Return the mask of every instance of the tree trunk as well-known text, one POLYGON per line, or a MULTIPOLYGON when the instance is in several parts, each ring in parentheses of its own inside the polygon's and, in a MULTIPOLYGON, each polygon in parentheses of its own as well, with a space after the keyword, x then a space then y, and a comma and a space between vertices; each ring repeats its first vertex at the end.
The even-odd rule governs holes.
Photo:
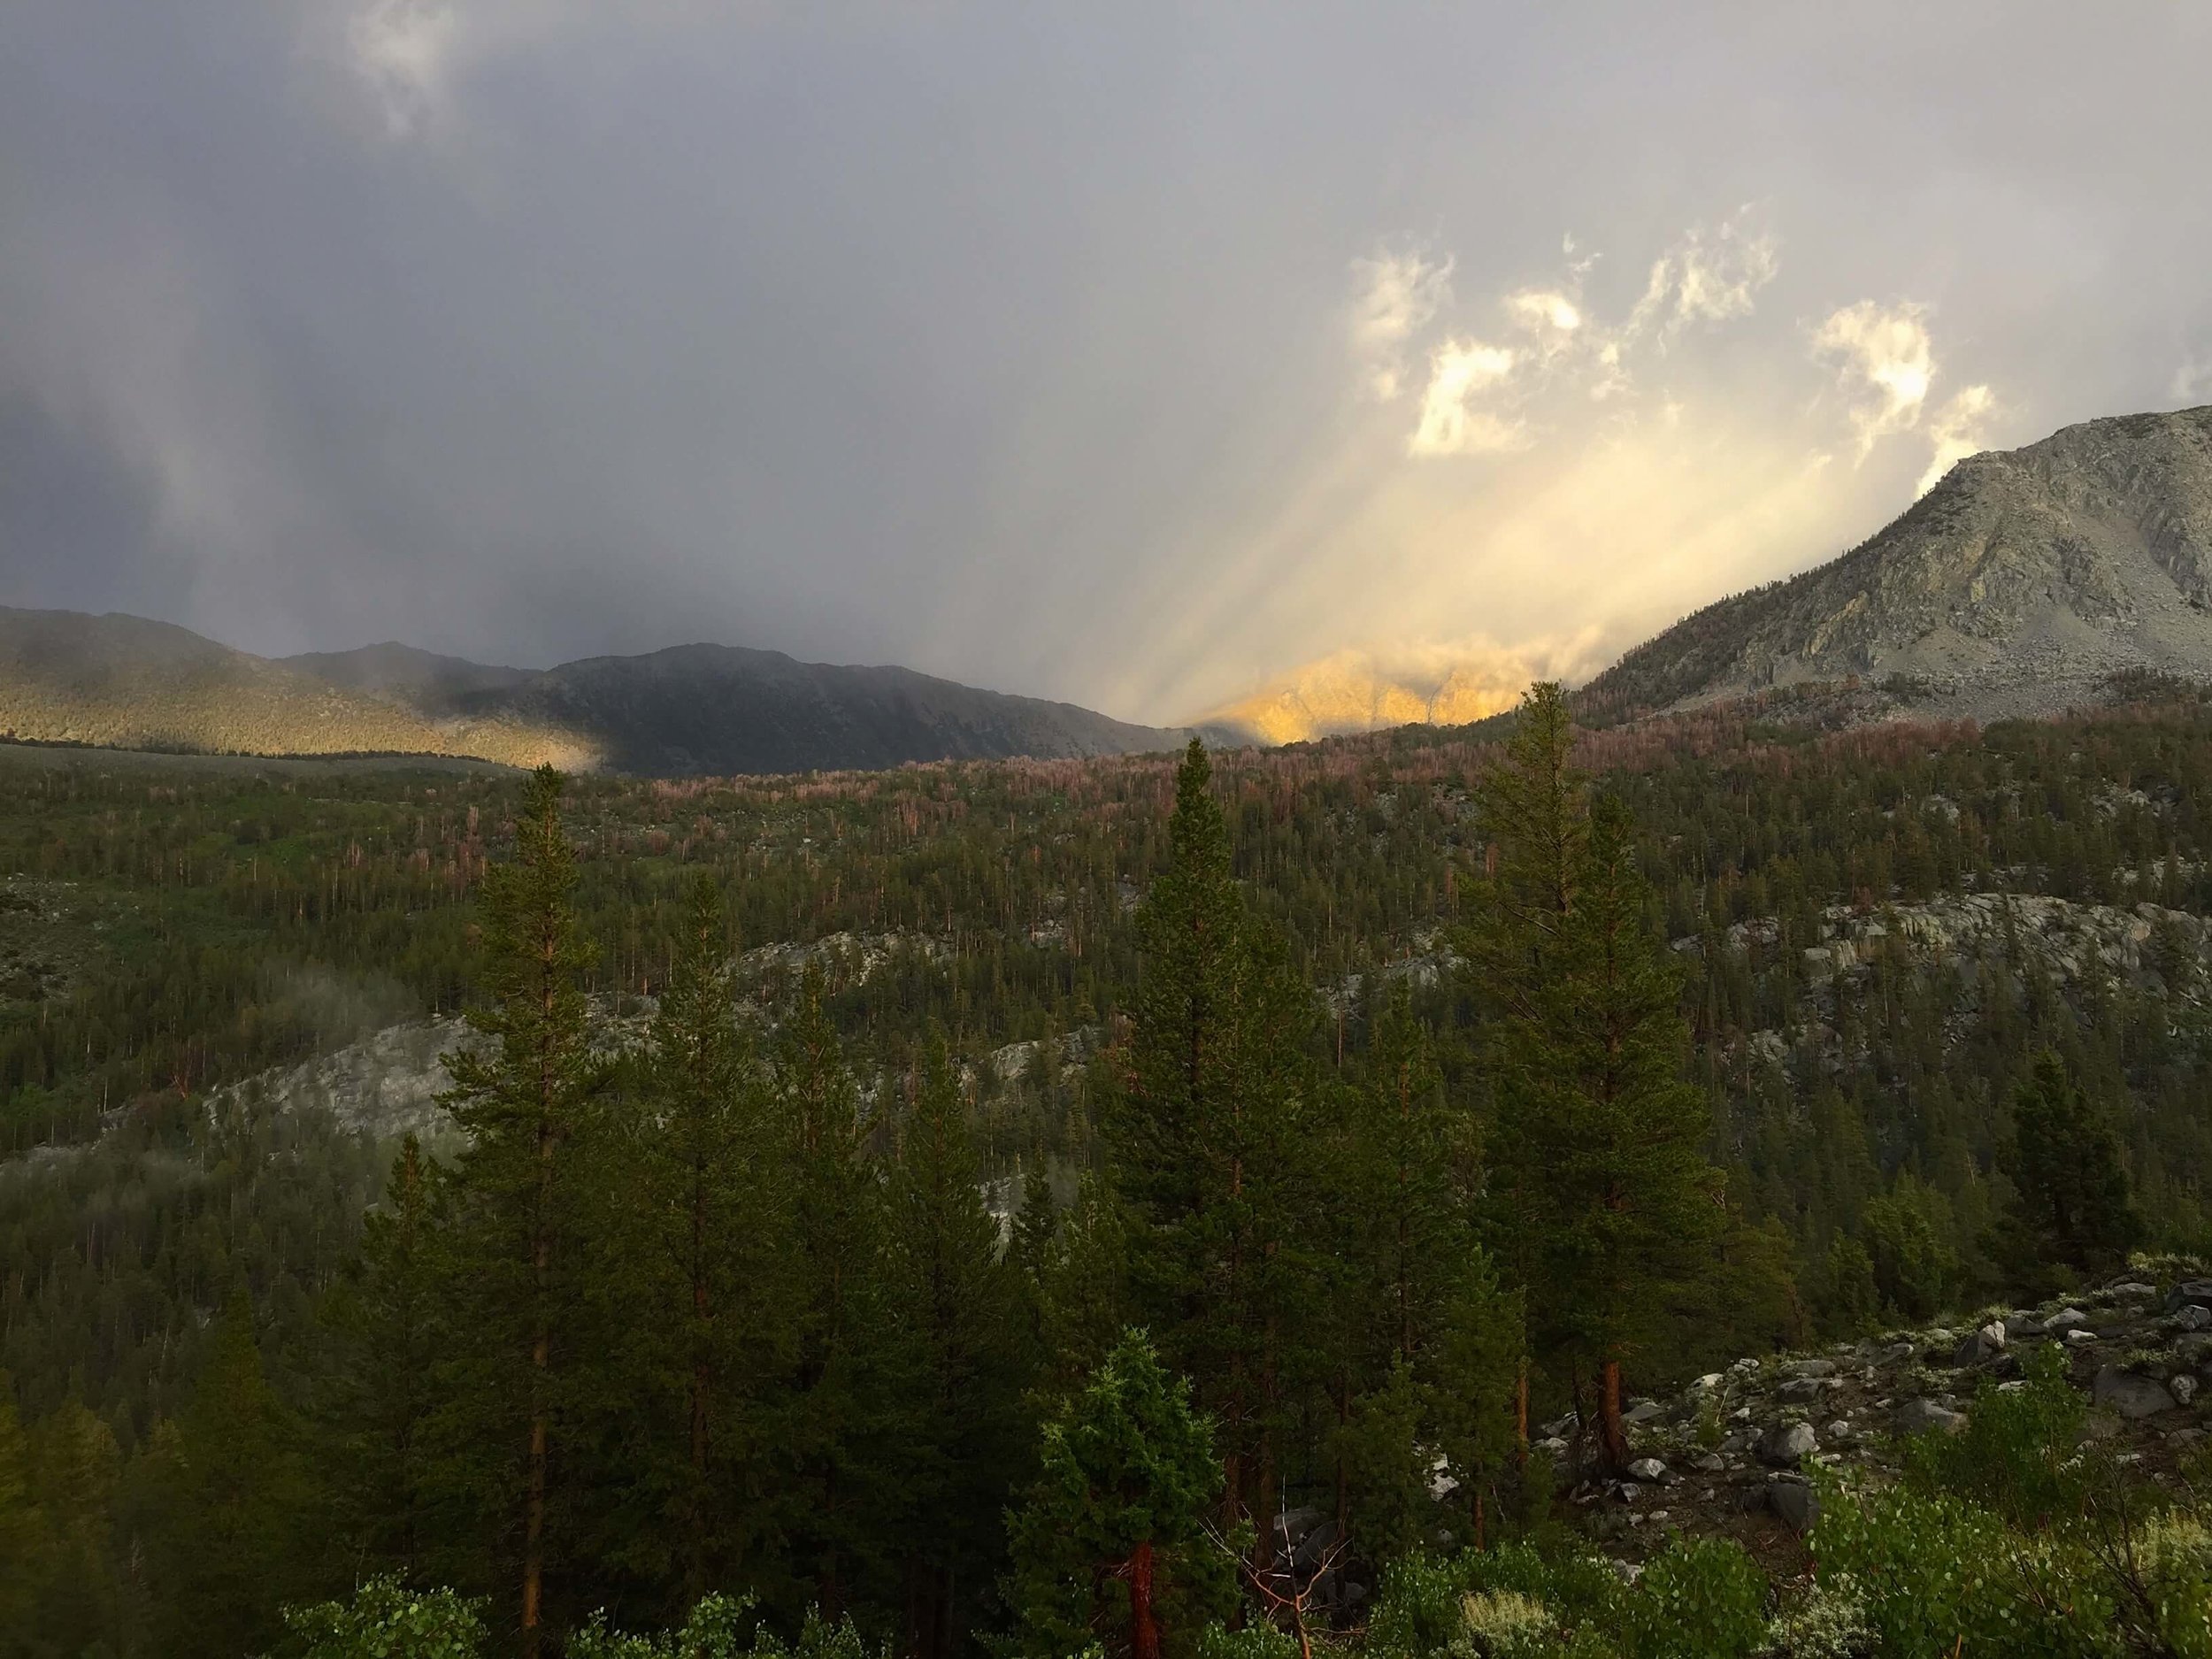
POLYGON ((1622 1420, 1620 1365, 1617 1359, 1609 1358, 1602 1362, 1600 1409, 1600 1429, 1604 1457, 1609 1471, 1617 1472, 1624 1468, 1628 1460, 1628 1448, 1622 1420))
POLYGON ((1126 1566, 1131 1605, 1131 1649, 1133 1659, 1160 1659, 1160 1634, 1154 1613, 1154 1547, 1149 1540, 1140 1540, 1126 1566))

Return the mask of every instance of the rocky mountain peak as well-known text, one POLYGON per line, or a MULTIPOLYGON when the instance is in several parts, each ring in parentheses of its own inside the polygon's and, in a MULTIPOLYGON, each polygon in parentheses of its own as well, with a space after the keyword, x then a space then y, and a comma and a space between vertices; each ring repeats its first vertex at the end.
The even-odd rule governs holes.
POLYGON ((2090 696, 2115 673, 2133 670, 2212 678, 2212 407, 2087 421, 2017 450, 1984 453, 1961 461, 1932 490, 1870 540, 1826 565, 1708 607, 1630 653, 1588 687, 1586 696, 1609 708, 1664 708, 1786 686, 1859 679, 1893 682, 1909 700, 1948 712, 1992 715, 2049 711, 2090 696))

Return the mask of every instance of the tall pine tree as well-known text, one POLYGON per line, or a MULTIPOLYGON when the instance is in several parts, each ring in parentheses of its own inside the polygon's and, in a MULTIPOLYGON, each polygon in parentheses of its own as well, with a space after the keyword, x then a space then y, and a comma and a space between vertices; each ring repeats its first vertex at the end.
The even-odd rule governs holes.
MULTIPOLYGON (((1311 1018, 1308 990, 1288 972, 1279 943, 1248 914, 1233 874, 1227 833, 1204 748, 1194 739, 1178 772, 1169 867, 1156 879, 1137 918, 1142 956, 1130 1078, 1109 1119, 1112 1169, 1136 1219, 1130 1264, 1136 1298, 1173 1364, 1197 1379, 1201 1402, 1219 1422, 1225 1527, 1276 1509, 1292 1366, 1308 1349, 1302 1325, 1317 1303, 1317 1161, 1325 1123, 1312 1102, 1303 1050, 1311 1018)), ((1263 1557, 1272 1528, 1259 1529, 1263 1557)))
POLYGON ((703 874, 688 892, 672 968, 651 1031, 651 1059, 623 1135, 608 1135, 596 1192, 606 1201, 595 1226, 602 1322, 616 1332, 622 1382, 610 1402, 617 1422, 602 1529, 605 1555, 656 1586, 672 1617, 717 1586, 734 1580, 774 1528, 763 1495, 768 1456, 767 1395, 792 1357, 786 1309, 789 1197, 762 1069, 736 1017, 724 901, 718 885, 703 874))
POLYGON ((1497 1119, 1494 1156, 1511 1255, 1527 1288, 1535 1340, 1575 1384, 1592 1379, 1603 1456, 1617 1467, 1629 1455, 1621 1419, 1622 1369, 1664 1313, 1667 1299, 1708 1270, 1708 1246, 1724 1223, 1720 1179, 1705 1155, 1710 1124, 1702 1095, 1682 1077, 1688 1035, 1678 1006, 1678 979, 1657 940, 1624 807, 1607 797, 1594 803, 1571 761, 1573 730, 1560 688, 1541 684, 1526 697, 1505 757, 1484 780, 1485 823, 1497 857, 1475 954, 1492 1004, 1486 1049, 1497 1119))
POLYGON ((559 1515, 569 1374, 580 1334, 578 1145, 603 1073, 590 1053, 580 976, 591 956, 574 915, 575 858, 561 822, 562 776, 546 765, 529 778, 517 818, 515 859, 488 872, 483 891, 484 982, 492 1000, 469 1015, 490 1048, 463 1048, 446 1056, 454 1086, 443 1100, 471 1141, 453 1171, 454 1213, 449 1285, 456 1352, 442 1379, 449 1392, 448 1449, 468 1479, 486 1526, 511 1560, 518 1588, 516 1619, 526 1659, 537 1659, 544 1646, 547 1579, 559 1515))
POLYGON ((888 1187, 890 1271, 911 1343, 917 1419, 907 1491, 906 1651, 918 1659, 944 1659, 965 1641, 975 1617, 977 1592, 987 1590, 1002 1554, 1003 1495, 1015 1482, 1030 1430, 1022 1410, 1025 1384, 1018 1268, 1000 1256, 998 1224, 982 1201, 982 1172, 968 1131, 964 1101, 942 1037, 929 1043, 888 1187))

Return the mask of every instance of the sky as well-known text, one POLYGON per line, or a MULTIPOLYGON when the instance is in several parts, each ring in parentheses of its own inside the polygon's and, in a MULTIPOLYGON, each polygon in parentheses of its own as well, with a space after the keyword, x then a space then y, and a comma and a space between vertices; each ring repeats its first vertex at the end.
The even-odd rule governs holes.
POLYGON ((705 639, 926 671, 1156 722, 1189 718, 1317 660, 1352 651, 1411 671, 1581 677, 1695 606, 1841 553, 1901 511, 1954 459, 2100 415, 2212 402, 2211 7, 2189 4, 1303 5, 596 4, 577 0, 27 0, 0 10, 0 603, 155 615, 271 655, 386 640, 522 665, 705 639))

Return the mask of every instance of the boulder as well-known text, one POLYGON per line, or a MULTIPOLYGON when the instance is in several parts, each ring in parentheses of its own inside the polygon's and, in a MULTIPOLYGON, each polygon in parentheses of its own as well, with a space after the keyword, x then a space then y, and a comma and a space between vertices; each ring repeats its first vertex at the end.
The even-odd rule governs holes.
POLYGON ((2022 1310, 2008 1314, 2001 1323, 2007 1340, 2019 1340, 2044 1336, 2047 1333, 2044 1323, 2029 1311, 2022 1310))
POLYGON ((2169 1389, 2179 1404, 2185 1407, 2191 1403, 2198 1388, 2197 1378, 2185 1371, 2171 1379, 2168 1384, 2169 1389))
POLYGON ((1953 1364, 1962 1367, 1979 1364, 1994 1358, 2004 1351, 2008 1329, 2002 1321, 1993 1321, 1966 1334, 1953 1353, 1953 1364))
POLYGON ((1785 1467, 1793 1466, 1817 1449, 1817 1438, 1809 1424, 1778 1424, 1759 1438, 1755 1453, 1765 1463, 1785 1467))
POLYGON ((1803 1534, 1809 1532, 1819 1517, 1818 1495, 1802 1475, 1778 1474, 1770 1477, 1766 1488, 1766 1501, 1769 1508, 1797 1533, 1803 1534))
POLYGON ((2200 1279, 2182 1281, 2167 1296, 2165 1305, 2167 1312, 2177 1312, 2186 1305, 2212 1309, 2212 1279, 2200 1279))
POLYGON ((1645 1483, 1656 1483, 1664 1481, 1668 1476, 1667 1466, 1660 1460, 1649 1456, 1631 1462, 1624 1471, 1634 1480, 1645 1483))
POLYGON ((1953 1435, 1962 1432, 1966 1425, 1966 1417, 1963 1414, 1932 1400, 1921 1399, 1910 1402, 1899 1411, 1900 1432, 1908 1435, 1932 1430, 1953 1435))
POLYGON ((1726 1458, 1715 1452, 1707 1452, 1700 1455, 1693 1460, 1692 1466, 1701 1472, 1711 1473, 1724 1472, 1729 1466, 1726 1458))
POLYGON ((2090 1322, 2087 1315, 2078 1308, 2068 1306, 2045 1322, 2046 1332, 2055 1334, 2062 1334, 2076 1329, 2086 1327, 2090 1322))
POLYGON ((2191 1302, 2181 1305, 2172 1315, 2174 1324, 2181 1330, 2186 1332, 2200 1332, 2212 1329, 2212 1310, 2198 1303, 2191 1302))
POLYGON ((2063 1339, 2065 1345, 2070 1348, 2079 1348, 2094 1344, 2097 1340, 2096 1334, 2091 1330, 2078 1327, 2065 1332, 2063 1339))
POLYGON ((1640 1425, 1656 1419, 1664 1414, 1666 1408, 1658 1402, 1648 1399, 1636 1401, 1622 1415, 1623 1423, 1629 1425, 1640 1425))
POLYGON ((1821 1358, 1809 1358, 1797 1361, 1787 1366, 1788 1374, 1794 1379, 1822 1379, 1833 1377, 1839 1369, 1833 1361, 1821 1358))
POLYGON ((1833 1385, 1827 1379, 1816 1377, 1793 1379, 1782 1384, 1777 1391, 1777 1397, 1786 1402, 1801 1403, 1817 1399, 1824 1389, 1833 1385))
POLYGON ((2165 1386, 2155 1379, 2105 1364, 2098 1370, 2092 1388, 2093 1403, 2116 1410, 2123 1417, 2137 1420, 2176 1408, 2176 1399, 2165 1386))

